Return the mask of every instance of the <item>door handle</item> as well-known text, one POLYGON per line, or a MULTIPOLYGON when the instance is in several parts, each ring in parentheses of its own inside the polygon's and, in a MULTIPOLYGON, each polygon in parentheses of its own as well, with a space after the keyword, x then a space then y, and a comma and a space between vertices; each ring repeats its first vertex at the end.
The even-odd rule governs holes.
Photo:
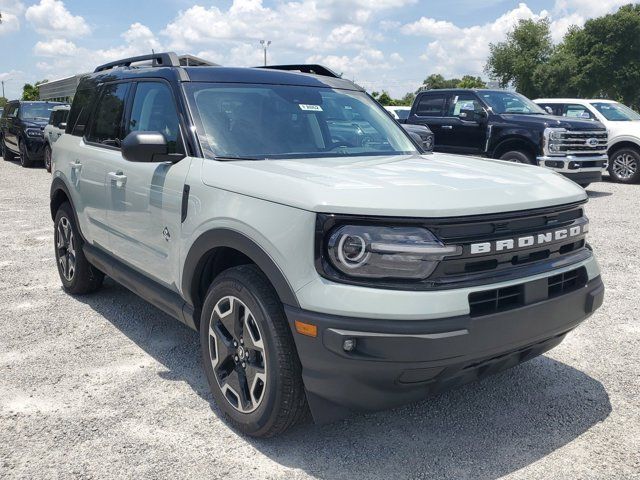
POLYGON ((82 162, 81 164, 78 160, 73 161, 75 162, 70 162, 69 164, 73 172, 78 171, 80 171, 82 166, 82 162))
POLYGON ((110 172, 107 174, 113 185, 115 183, 116 188, 123 188, 126 184, 127 176, 122 173, 124 172, 119 171, 117 172, 110 172))
POLYGON ((454 127, 451 125, 444 125, 440 128, 450 130, 454 127))

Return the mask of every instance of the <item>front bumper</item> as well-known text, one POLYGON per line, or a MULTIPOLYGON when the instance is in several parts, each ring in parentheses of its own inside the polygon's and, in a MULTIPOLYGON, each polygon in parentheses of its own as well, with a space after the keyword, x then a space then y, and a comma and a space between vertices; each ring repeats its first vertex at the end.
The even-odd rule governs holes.
POLYGON ((557 297, 531 303, 519 308, 481 316, 467 315, 427 320, 388 320, 351 318, 310 312, 290 307, 285 308, 302 366, 307 397, 315 422, 322 423, 336 420, 358 410, 379 410, 418 400, 429 394, 487 376, 537 356, 559 344, 566 334, 594 312, 603 302, 604 286, 599 275, 579 289, 557 297), (318 334, 315 338, 295 333, 295 320, 316 325, 318 334), (355 340, 355 349, 346 352, 344 348, 344 340, 355 340))
POLYGON ((608 163, 608 156, 605 154, 592 156, 543 156, 537 157, 538 165, 555 171, 562 174, 578 183, 587 183, 601 180, 601 176, 606 170, 608 163))

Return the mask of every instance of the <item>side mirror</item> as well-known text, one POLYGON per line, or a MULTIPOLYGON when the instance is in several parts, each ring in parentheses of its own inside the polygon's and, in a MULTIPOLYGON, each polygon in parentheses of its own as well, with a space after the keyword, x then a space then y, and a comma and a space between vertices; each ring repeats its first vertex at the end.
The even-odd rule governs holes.
POLYGON ((58 124, 58 128, 63 130, 66 129, 67 125, 67 123, 66 122, 62 122, 58 124))
POLYGON ((168 145, 165 136, 159 132, 154 132, 134 131, 127 135, 123 141, 121 147, 122 155, 126 160, 134 162, 162 162, 167 161, 176 162, 185 157, 180 154, 169 154, 168 149, 168 145))
POLYGON ((473 109, 462 109, 458 115, 461 120, 466 121, 481 123, 486 119, 486 113, 483 111, 477 111, 473 109))
POLYGON ((554 113, 553 110, 550 106, 546 106, 544 107, 547 113, 551 115, 555 114, 554 113))

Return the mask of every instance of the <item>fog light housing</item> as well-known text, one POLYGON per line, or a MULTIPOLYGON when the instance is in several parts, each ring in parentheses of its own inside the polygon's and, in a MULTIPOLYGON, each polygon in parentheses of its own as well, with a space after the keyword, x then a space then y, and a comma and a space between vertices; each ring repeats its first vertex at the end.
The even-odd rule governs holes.
POLYGON ((355 349, 357 344, 356 339, 355 339, 349 338, 351 339, 345 339, 343 343, 343 350, 346 352, 353 352, 355 349))

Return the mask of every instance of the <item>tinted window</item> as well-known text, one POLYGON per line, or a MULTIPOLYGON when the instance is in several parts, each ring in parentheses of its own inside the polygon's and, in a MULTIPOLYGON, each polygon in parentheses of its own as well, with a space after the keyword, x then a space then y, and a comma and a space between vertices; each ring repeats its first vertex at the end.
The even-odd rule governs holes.
POLYGON ((444 95, 423 95, 420 100, 416 110, 416 115, 421 116, 444 116, 444 108, 446 96, 444 95))
POLYGON ((98 105, 97 105, 91 130, 87 138, 89 141, 111 146, 119 146, 122 139, 122 119, 127 91, 129 87, 129 83, 119 83, 104 86, 98 105))
POLYGON ((405 120, 408 118, 410 113, 410 109, 403 109, 401 110, 396 110, 396 113, 399 119, 401 120, 405 120))
POLYGON ((68 115, 68 119, 66 132, 78 136, 83 136, 89 119, 90 114, 95 102, 97 94, 97 89, 83 89, 76 92, 71 109, 68 115))
POLYGON ((483 109, 480 103, 473 95, 469 94, 461 94, 459 95, 454 95, 451 102, 448 113, 448 116, 452 116, 459 117, 462 110, 471 110, 475 112, 481 112, 483 109))
POLYGON ((171 91, 166 84, 158 82, 140 82, 137 86, 129 122, 124 136, 133 131, 152 131, 162 133, 166 138, 170 153, 175 153, 181 149, 179 122, 177 112, 171 91))
POLYGON ((278 85, 229 85, 192 82, 184 85, 193 109, 198 118, 198 136, 207 156, 217 157, 262 159, 275 158, 317 158, 343 156, 354 157, 360 155, 382 155, 416 152, 415 147, 406 134, 392 119, 383 108, 363 92, 317 87, 278 85))
POLYGON ((20 118, 25 119, 49 120, 52 111, 55 104, 41 103, 24 103, 20 110, 20 118))
POLYGON ((496 114, 510 114, 508 113, 520 114, 539 115, 548 114, 541 107, 522 95, 516 93, 505 91, 482 91, 477 93, 496 114))

